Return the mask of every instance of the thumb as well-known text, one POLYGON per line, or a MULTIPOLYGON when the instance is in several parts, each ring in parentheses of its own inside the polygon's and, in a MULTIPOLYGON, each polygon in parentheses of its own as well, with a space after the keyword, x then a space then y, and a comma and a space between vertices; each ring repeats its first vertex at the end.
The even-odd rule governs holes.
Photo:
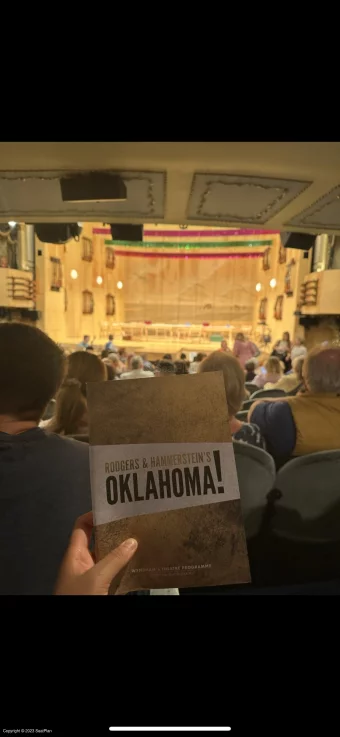
POLYGON ((95 585, 96 593, 100 593, 103 589, 108 589, 112 581, 117 575, 127 564, 137 550, 138 544, 136 540, 132 538, 129 538, 122 543, 117 548, 112 551, 100 561, 91 569, 91 573, 95 578, 95 585))

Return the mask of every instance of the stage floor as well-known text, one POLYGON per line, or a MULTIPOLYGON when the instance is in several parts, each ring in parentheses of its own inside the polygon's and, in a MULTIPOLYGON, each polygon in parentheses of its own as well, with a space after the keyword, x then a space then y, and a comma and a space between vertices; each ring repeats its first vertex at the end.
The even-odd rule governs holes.
MULTIPOLYGON (((135 339, 127 340, 118 339, 114 338, 114 344, 118 347, 124 347, 127 353, 143 354, 147 354, 150 358, 155 360, 163 357, 164 354, 170 353, 174 359, 179 357, 182 352, 186 353, 187 357, 191 353, 197 354, 198 352, 209 353, 220 348, 220 342, 214 341, 200 341, 191 340, 186 343, 185 341, 181 342, 168 338, 153 340, 154 339, 142 340, 135 339)), ((99 352, 103 349, 106 341, 103 339, 95 341, 94 346, 95 350, 99 352)), ((63 345, 72 347, 74 349, 80 341, 70 340, 64 341, 63 345)))

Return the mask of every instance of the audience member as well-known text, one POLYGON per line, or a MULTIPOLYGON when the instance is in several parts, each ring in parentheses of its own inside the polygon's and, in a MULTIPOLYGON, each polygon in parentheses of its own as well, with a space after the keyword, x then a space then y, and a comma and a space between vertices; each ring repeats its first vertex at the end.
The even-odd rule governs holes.
POLYGON ((85 351, 90 345, 90 336, 88 335, 84 335, 83 340, 78 345, 79 348, 83 348, 85 351))
POLYGON ((105 349, 110 352, 117 352, 117 347, 114 345, 113 340, 114 337, 112 333, 108 336, 108 340, 105 345, 105 349))
MULTIPOLYGON (((279 379, 275 385, 275 388, 284 390, 288 394, 295 390, 297 390, 303 386, 303 376, 302 372, 304 361, 304 357, 293 358, 292 365, 294 371, 287 373, 279 379)), ((269 387, 266 384, 265 388, 271 388, 272 388, 272 385, 269 387)))
POLYGON ((236 334, 235 342, 233 349, 233 354, 239 361, 243 369, 245 368, 246 361, 252 359, 256 354, 256 347, 253 343, 248 340, 242 332, 236 334))
POLYGON ((148 360, 148 356, 147 354, 143 354, 142 356, 143 362, 143 366, 144 370, 153 372, 154 374, 154 365, 148 360))
POLYGON ((300 456, 324 450, 339 449, 340 427, 340 347, 326 347, 318 346, 308 353, 303 366, 303 376, 306 387, 306 392, 295 396, 281 397, 270 400, 258 400, 250 407, 248 418, 252 420, 259 426, 266 441, 268 450, 280 464, 292 456, 300 456))
POLYGON ((227 340, 223 339, 221 342, 220 351, 225 352, 231 352, 228 346, 227 340))
MULTIPOLYGON (((22 323, 1 323, 0 328, 0 567, 0 594, 52 594, 60 565, 76 518, 91 508, 91 501, 88 445, 45 432, 37 426, 48 404, 57 392, 65 373, 65 359, 61 350, 48 336, 38 329, 22 323)), ((83 354, 88 360, 89 354, 83 354)))
POLYGON ((101 352, 101 356, 100 356, 102 360, 108 358, 109 352, 107 349, 103 349, 101 352))
POLYGON ((264 388, 267 389, 272 388, 278 382, 282 375, 283 371, 280 361, 276 356, 272 356, 266 362, 264 366, 260 367, 260 371, 255 377, 252 383, 260 389, 264 388))
POLYGON ((281 340, 277 341, 275 344, 271 355, 280 359, 284 363, 285 367, 285 373, 291 369, 291 355, 292 345, 290 340, 290 336, 289 332, 285 331, 281 340))
POLYGON ((198 372, 199 368, 199 364, 206 358, 207 354, 203 353, 199 353, 193 358, 193 362, 190 364, 189 371, 190 374, 194 374, 198 372))
POLYGON ((168 353, 163 356, 163 360, 173 361, 172 360, 172 355, 168 353))
POLYGON ((131 371, 127 372, 121 374, 121 380, 127 379, 131 379, 150 378, 154 377, 154 373, 151 371, 145 371, 143 368, 143 360, 141 356, 133 356, 131 360, 131 371))
POLYGON ((122 347, 118 349, 118 354, 120 359, 122 363, 126 364, 127 359, 127 355, 125 347, 122 347))
POLYGON ((304 358, 307 354, 307 349, 302 338, 301 337, 297 337, 294 342, 291 352, 291 357, 292 365, 295 358, 301 357, 304 358))
POLYGON ((247 360, 245 364, 245 381, 248 382, 252 382, 255 378, 256 374, 255 373, 256 366, 254 360, 247 360))
POLYGON ((94 352, 94 346, 92 345, 90 345, 86 347, 86 351, 93 352, 94 352))
POLYGON ((173 362, 169 360, 164 360, 164 359, 159 361, 156 375, 159 377, 162 376, 166 376, 175 375, 175 366, 173 362))
POLYGON ((124 364, 121 360, 118 354, 114 352, 110 352, 108 356, 108 361, 112 367, 114 372, 114 377, 119 378, 121 374, 125 369, 125 365, 124 364))
POLYGON ((180 360, 183 361, 187 361, 187 357, 185 353, 182 352, 180 355, 180 360))
POLYGON ((231 353, 227 354, 220 351, 215 351, 202 361, 199 368, 199 372, 223 371, 229 419, 230 429, 233 439, 239 441, 264 448, 264 442, 259 428, 256 424, 242 422, 235 417, 236 414, 241 408, 246 395, 245 390, 245 378, 244 373, 238 361, 231 353))
POLYGON ((187 366, 187 364, 185 360, 177 360, 179 361, 175 361, 174 365, 175 369, 175 373, 176 375, 187 374, 189 373, 187 366))
POLYGON ((86 352, 79 351, 72 354, 67 360, 67 373, 56 398, 56 405, 54 417, 45 427, 46 430, 62 435, 80 435, 88 433, 87 401, 86 400, 86 383, 93 382, 103 381, 107 379, 106 367, 99 357, 86 352))

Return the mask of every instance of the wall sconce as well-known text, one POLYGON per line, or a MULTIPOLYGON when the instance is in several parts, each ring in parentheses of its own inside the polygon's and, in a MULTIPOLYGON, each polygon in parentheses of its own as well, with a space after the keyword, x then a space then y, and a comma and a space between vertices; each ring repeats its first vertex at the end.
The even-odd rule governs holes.
POLYGON ((272 278, 269 283, 271 288, 275 288, 277 283, 276 279, 274 278, 272 278))
POLYGON ((101 285, 103 282, 103 278, 100 276, 99 275, 96 279, 96 283, 99 285, 101 285))
POLYGON ((257 283, 255 288, 257 292, 260 292, 262 287, 261 283, 257 283))
POLYGON ((117 287, 118 289, 122 289, 123 287, 123 283, 122 281, 118 281, 117 283, 117 287))
POLYGON ((75 280, 76 279, 78 278, 78 272, 74 269, 72 269, 70 273, 71 278, 75 280))

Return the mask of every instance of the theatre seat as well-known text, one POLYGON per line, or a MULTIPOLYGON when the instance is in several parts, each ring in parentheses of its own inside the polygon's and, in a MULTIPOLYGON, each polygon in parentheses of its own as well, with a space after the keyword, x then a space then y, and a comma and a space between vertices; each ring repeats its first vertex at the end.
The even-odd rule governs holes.
POLYGON ((275 466, 273 458, 265 451, 261 449, 235 440, 233 444, 241 499, 241 504, 247 539, 252 538, 257 535, 260 530, 264 512, 267 506, 267 495, 273 487, 275 480, 275 466))
POLYGON ((340 449, 315 453, 291 460, 280 469, 277 475, 275 486, 282 496, 276 503, 276 512, 272 522, 274 535, 290 540, 305 543, 340 543, 340 449))

